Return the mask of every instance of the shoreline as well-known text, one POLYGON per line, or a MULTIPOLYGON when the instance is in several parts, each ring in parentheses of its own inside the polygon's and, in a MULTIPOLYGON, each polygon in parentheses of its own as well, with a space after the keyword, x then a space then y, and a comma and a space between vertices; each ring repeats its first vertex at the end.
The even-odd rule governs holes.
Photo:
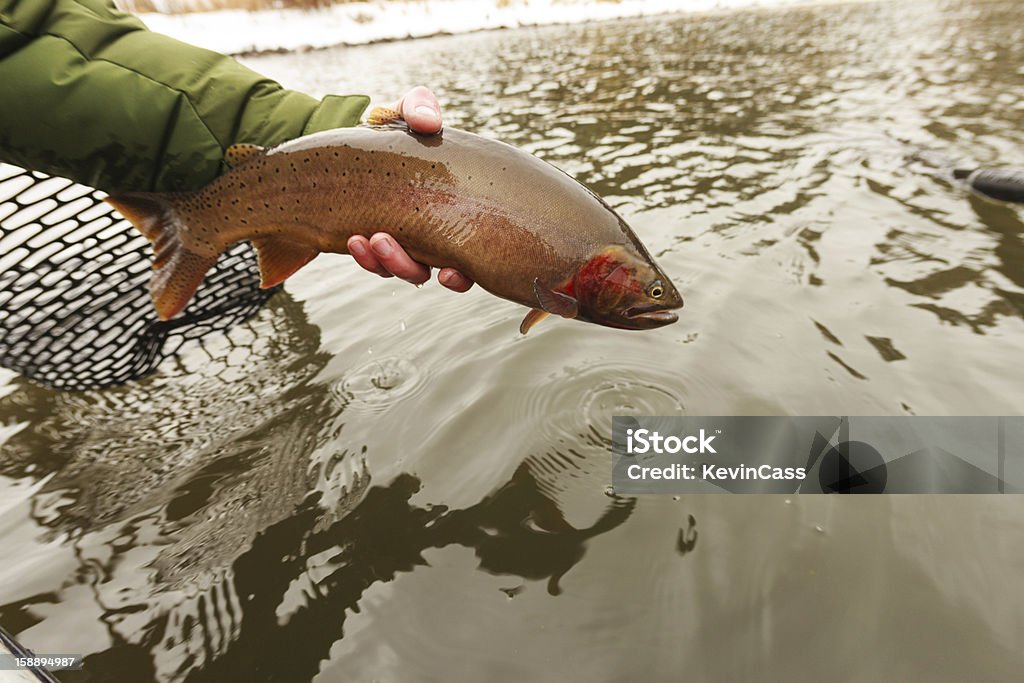
MULTIPOLYGON (((783 8, 823 4, 822 0, 691 0, 684 5, 678 0, 574 0, 422 0, 418 2, 377 1, 340 4, 320 9, 234 10, 218 10, 173 15, 152 13, 136 15, 152 30, 195 45, 227 54, 248 56, 314 50, 503 29, 587 23, 672 14, 695 14, 712 11, 783 8)), ((837 0, 824 0, 831 5, 837 0)))

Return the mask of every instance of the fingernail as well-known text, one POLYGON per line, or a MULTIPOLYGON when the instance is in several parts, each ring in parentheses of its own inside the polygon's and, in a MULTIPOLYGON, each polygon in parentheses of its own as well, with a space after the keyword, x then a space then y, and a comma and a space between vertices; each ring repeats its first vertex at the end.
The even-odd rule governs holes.
POLYGON ((374 252, 383 257, 391 256, 393 249, 389 239, 385 238, 370 241, 371 247, 374 252))
POLYGON ((416 114, 426 117, 434 121, 440 121, 440 113, 434 108, 425 104, 420 105, 416 106, 414 110, 416 114))
POLYGON ((349 245, 349 249, 351 253, 355 256, 363 256, 366 254, 366 250, 364 246, 361 241, 354 241, 349 245))
POLYGON ((438 277, 440 281, 443 285, 449 285, 453 283, 454 279, 454 274, 449 271, 446 271, 439 274, 438 277))

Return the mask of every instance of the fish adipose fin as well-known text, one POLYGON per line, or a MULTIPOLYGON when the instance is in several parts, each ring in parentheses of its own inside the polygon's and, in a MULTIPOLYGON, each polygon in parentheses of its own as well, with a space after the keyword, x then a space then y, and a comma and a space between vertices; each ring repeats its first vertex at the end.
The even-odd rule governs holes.
POLYGON ((402 116, 400 112, 394 109, 387 107, 375 107, 369 114, 366 123, 370 126, 386 126, 402 120, 402 116))
POLYGON ((274 287, 282 282, 316 257, 320 252, 316 249, 289 240, 278 238, 258 238, 251 241, 257 252, 261 281, 260 285, 263 289, 274 287))
POLYGON ((531 328, 546 318, 549 314, 548 312, 534 308, 529 311, 521 323, 519 330, 525 336, 531 328))
POLYGON ((266 155, 266 148, 253 144, 242 143, 229 146, 226 150, 224 159, 228 166, 232 168, 237 168, 256 158, 266 155))
POLYGON ((558 315, 565 318, 575 318, 578 314, 578 303, 576 299, 564 293, 556 291, 545 286, 540 283, 539 278, 535 278, 533 285, 534 290, 541 308, 546 312, 558 315))
POLYGON ((150 293, 160 320, 168 320, 178 314, 193 296, 207 272, 215 263, 219 255, 205 256, 189 250, 180 239, 181 230, 187 230, 174 207, 174 194, 144 193, 125 193, 108 196, 105 200, 132 223, 153 245, 155 257, 153 263, 154 273, 150 283, 150 293))

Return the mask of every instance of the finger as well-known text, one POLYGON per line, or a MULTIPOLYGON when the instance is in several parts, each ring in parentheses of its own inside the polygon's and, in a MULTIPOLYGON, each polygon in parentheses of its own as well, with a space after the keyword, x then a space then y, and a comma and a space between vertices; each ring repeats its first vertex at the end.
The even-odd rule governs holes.
POLYGON ((364 237, 360 235, 356 235, 349 238, 347 242, 347 247, 349 252, 357 263, 366 270, 377 274, 383 277, 393 277, 392 273, 388 272, 380 263, 372 251, 368 240, 364 237))
POLYGON ((376 233, 370 239, 369 243, 375 257, 386 270, 400 278, 416 285, 422 284, 430 279, 430 267, 413 260, 393 238, 384 233, 376 233))
POLYGON ((473 281, 464 276, 453 268, 442 268, 438 275, 439 282, 444 286, 456 292, 464 292, 469 290, 473 285, 473 281))
POLYGON ((442 126, 442 120, 439 103, 435 95, 426 86, 417 86, 408 92, 401 100, 396 107, 413 131, 423 134, 434 134, 440 131, 442 126))

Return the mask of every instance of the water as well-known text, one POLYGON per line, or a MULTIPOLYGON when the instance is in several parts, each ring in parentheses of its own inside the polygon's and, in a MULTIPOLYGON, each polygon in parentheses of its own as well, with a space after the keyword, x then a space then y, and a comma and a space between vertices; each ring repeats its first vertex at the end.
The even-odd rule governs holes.
POLYGON ((479 34, 246 59, 247 65, 312 94, 366 92, 384 104, 420 81, 440 93, 447 122, 523 146, 582 178, 625 215, 688 300, 679 324, 636 334, 548 319, 523 339, 516 331, 524 310, 477 290, 465 295, 368 276, 343 257, 321 256, 248 324, 191 350, 148 380, 105 392, 55 393, 7 376, 2 391, 0 622, 39 652, 84 652, 89 680, 316 681, 771 679, 920 680, 1011 679, 1024 664, 1023 507, 1018 497, 899 496, 868 498, 753 496, 617 497, 608 492, 610 417, 614 414, 1014 414, 1020 411, 1024 317, 1024 224, 1020 211, 970 198, 946 178, 952 166, 1024 166, 1024 7, 1014 2, 921 1, 726 13, 479 34))

